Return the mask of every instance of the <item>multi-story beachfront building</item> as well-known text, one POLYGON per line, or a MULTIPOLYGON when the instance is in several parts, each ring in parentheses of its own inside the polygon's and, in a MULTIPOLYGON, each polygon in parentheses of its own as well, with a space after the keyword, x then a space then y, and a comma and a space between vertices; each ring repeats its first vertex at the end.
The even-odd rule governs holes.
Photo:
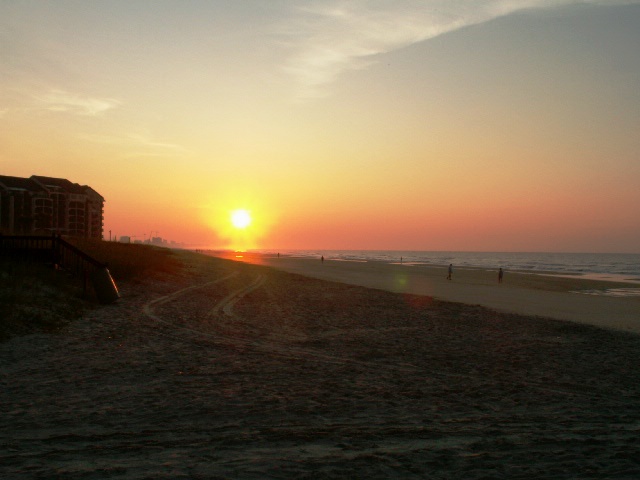
POLYGON ((25 178, 0 175, 0 232, 8 235, 57 233, 65 235, 88 238, 103 238, 104 198, 89 186, 73 183, 66 179, 38 176, 34 175, 29 178, 25 178))

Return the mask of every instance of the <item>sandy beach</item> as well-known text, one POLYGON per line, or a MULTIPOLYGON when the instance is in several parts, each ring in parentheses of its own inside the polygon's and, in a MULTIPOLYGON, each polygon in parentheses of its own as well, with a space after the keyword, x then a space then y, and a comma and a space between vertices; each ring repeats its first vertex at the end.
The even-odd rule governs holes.
POLYGON ((266 265, 285 271, 321 279, 340 282, 401 293, 424 295, 443 300, 487 307, 499 311, 551 318, 640 333, 640 295, 624 296, 601 295, 606 291, 613 289, 640 289, 640 284, 593 280, 577 276, 564 276, 553 274, 535 274, 524 272, 507 272, 502 284, 498 284, 498 271, 477 268, 455 268, 451 281, 447 281, 447 267, 404 264, 392 264, 381 262, 354 262, 333 260, 328 257, 323 263, 318 259, 244 253, 223 253, 221 257, 250 263, 266 265))
POLYGON ((121 300, 94 310, 59 333, 21 336, 0 344, 0 478, 250 478, 463 478, 467 479, 640 478, 640 346, 638 298, 613 298, 570 293, 577 288, 592 289, 599 286, 576 279, 505 274, 505 283, 498 286, 495 272, 457 270, 449 283, 444 269, 418 269, 401 265, 374 265, 266 257, 245 257, 232 261, 183 252, 184 273, 121 284, 121 300))

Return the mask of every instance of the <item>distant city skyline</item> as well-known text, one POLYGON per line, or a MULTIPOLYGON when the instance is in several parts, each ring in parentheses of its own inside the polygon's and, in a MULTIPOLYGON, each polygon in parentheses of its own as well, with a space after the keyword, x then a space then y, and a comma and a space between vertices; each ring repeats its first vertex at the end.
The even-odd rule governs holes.
POLYGON ((0 175, 26 177, 33 174, 70 179, 89 185, 105 197, 104 233, 122 236, 160 231, 163 237, 198 248, 327 249, 457 251, 640 252, 640 55, 640 0, 486 0, 453 2, 442 0, 221 1, 174 0, 123 2, 90 1, 44 2, 27 0, 0 5, 0 175), (232 218, 238 210, 246 211, 252 221, 241 227, 232 218))

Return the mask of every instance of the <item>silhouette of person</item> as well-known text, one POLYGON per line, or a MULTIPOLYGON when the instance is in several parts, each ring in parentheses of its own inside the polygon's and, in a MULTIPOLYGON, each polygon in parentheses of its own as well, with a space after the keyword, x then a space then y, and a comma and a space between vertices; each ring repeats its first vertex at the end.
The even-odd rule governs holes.
POLYGON ((321 256, 321 263, 324 263, 324 256, 321 256))
POLYGON ((452 279, 453 268, 451 263, 448 268, 448 274, 447 279, 450 280, 452 279))
POLYGON ((500 268, 498 274, 498 282, 502 284, 503 278, 504 273, 502 268, 500 268))

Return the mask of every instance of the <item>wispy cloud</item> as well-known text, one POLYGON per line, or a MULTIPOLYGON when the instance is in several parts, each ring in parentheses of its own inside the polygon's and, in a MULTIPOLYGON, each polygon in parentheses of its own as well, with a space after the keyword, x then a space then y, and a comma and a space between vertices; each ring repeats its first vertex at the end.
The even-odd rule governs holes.
POLYGON ((161 157, 174 157, 178 158, 192 151, 178 144, 157 141, 146 135, 138 134, 117 135, 99 134, 80 134, 78 137, 83 140, 90 142, 116 146, 120 148, 123 153, 123 158, 129 159, 136 158, 161 157))
POLYGON ((119 100, 104 98, 89 97, 71 93, 61 90, 52 90, 45 94, 35 97, 41 106, 46 110, 58 112, 65 112, 73 114, 89 116, 95 116, 117 107, 122 104, 119 100))
POLYGON ((127 155, 128 158, 147 156, 161 157, 162 156, 174 156, 189 153, 189 150, 181 145, 156 141, 149 138, 143 135, 132 134, 127 137, 142 150, 127 155))
POLYGON ((375 56, 414 44, 468 26, 485 22, 523 9, 556 7, 577 4, 599 4, 604 5, 640 3, 639 0, 335 0, 330 2, 310 2, 297 8, 294 19, 280 33, 284 35, 292 50, 285 66, 286 72, 294 78, 299 88, 299 96, 303 98, 321 97, 327 94, 326 87, 337 79, 344 71, 364 68, 373 62, 375 56))

